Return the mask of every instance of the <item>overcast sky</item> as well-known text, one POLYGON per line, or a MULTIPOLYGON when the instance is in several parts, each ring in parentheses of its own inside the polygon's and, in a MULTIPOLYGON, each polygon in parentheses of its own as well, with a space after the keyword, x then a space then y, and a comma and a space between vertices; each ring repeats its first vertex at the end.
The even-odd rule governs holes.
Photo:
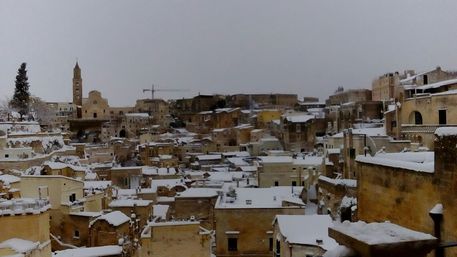
POLYGON ((34 1, 0 0, 0 97, 12 96, 14 89, 14 80, 21 62, 27 62, 31 93, 49 101, 71 101, 73 68, 77 58, 82 69, 84 97, 92 90, 100 90, 111 106, 132 106, 137 98, 150 97, 141 91, 153 83, 164 89, 186 89, 186 92, 157 92, 157 97, 170 98, 190 97, 198 94, 269 93, 296 93, 300 96, 316 96, 323 100, 339 86, 346 88, 370 88, 372 79, 386 72, 409 69, 421 71, 440 66, 444 69, 457 70, 457 34, 455 28, 457 21, 457 1, 389 0, 376 1, 362 0, 329 1, 313 0, 288 1, 284 0, 236 0, 224 1, 206 0, 120 1, 114 0, 34 1))

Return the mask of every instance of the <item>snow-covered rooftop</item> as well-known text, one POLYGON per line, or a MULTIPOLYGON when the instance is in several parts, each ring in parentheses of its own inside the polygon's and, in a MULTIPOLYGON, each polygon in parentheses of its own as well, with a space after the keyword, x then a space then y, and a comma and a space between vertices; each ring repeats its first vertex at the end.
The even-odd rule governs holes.
POLYGON ((153 206, 153 216, 158 217, 159 217, 164 220, 166 220, 167 216, 167 213, 169 209, 169 205, 165 205, 158 204, 154 205, 153 206))
POLYGON ((55 257, 100 257, 104 256, 121 255, 122 253, 122 248, 121 246, 113 245, 107 245, 109 246, 88 247, 72 249, 68 249, 54 252, 52 256, 55 257))
POLYGON ((218 193, 216 189, 212 188, 190 188, 186 190, 177 194, 175 197, 176 198, 201 198, 214 197, 218 195, 218 193))
POLYGON ((196 158, 200 161, 219 160, 221 160, 221 158, 222 158, 220 154, 215 154, 213 155, 198 155, 196 158))
POLYGON ((434 173, 434 152, 403 152, 401 153, 379 153, 374 156, 366 156, 360 155, 356 157, 356 161, 359 162, 384 166, 404 169, 421 172, 434 173))
MULTIPOLYGON (((363 134, 371 137, 380 136, 378 137, 383 137, 387 136, 386 131, 384 127, 377 127, 373 128, 366 128, 352 129, 352 134, 354 135, 359 134, 363 134)), ((332 136, 332 137, 337 138, 341 138, 344 136, 343 133, 344 132, 340 132, 332 136)))
POLYGON ((321 156, 304 156, 304 158, 297 158, 293 160, 293 164, 298 165, 309 165, 316 166, 321 165, 323 161, 323 157, 321 156))
POLYGON ((111 186, 112 182, 110 181, 84 181, 84 189, 93 190, 91 189, 98 190, 103 190, 111 186))
POLYGON ((304 207, 305 204, 300 197, 303 187, 273 187, 269 188, 235 188, 233 196, 225 195, 219 197, 215 208, 279 208, 283 207, 283 202, 288 202, 294 205, 304 207))
MULTIPOLYGON (((17 253, 26 253, 31 251, 34 249, 38 248, 40 244, 40 242, 33 242, 31 241, 18 238, 12 238, 7 240, 0 243, 0 249, 5 248, 9 248, 13 250, 17 253)), ((24 256, 22 255, 13 255, 13 257, 16 256, 24 256)))
POLYGON ((46 211, 50 209, 51 207, 48 200, 37 199, 27 198, 17 198, 9 200, 0 199, 0 215, 15 215, 34 214, 38 214, 46 211))
POLYGON ((292 163, 293 159, 291 156, 260 156, 259 158, 261 163, 266 164, 274 164, 279 163, 277 164, 284 163, 292 163))
POLYGON ((440 136, 438 137, 449 136, 456 136, 457 134, 457 127, 440 127, 435 130, 435 135, 440 136))
POLYGON ((187 187, 182 179, 158 179, 156 180, 152 180, 151 183, 151 188, 153 192, 157 191, 157 187, 161 186, 169 188, 171 188, 175 186, 182 186, 187 187))
POLYGON ((145 175, 172 175, 176 174, 176 169, 173 167, 168 168, 162 167, 161 168, 157 167, 143 166, 142 169, 142 174, 145 175))
POLYGON ((296 114, 297 115, 290 115, 284 116, 284 119, 290 122, 295 123, 302 123, 306 122, 315 118, 315 115, 301 114, 300 115, 296 114))
POLYGON ((6 174, 2 174, 4 175, 0 175, 0 181, 1 181, 5 184, 9 184, 13 183, 20 182, 21 178, 13 175, 6 174))
POLYGON ((133 207, 135 206, 144 207, 149 205, 152 204, 152 201, 148 200, 130 199, 119 199, 117 200, 113 200, 109 205, 110 208, 121 207, 133 207))
POLYGON ((334 185, 338 185, 350 187, 357 187, 357 180, 349 179, 335 179, 320 175, 318 179, 334 185))
POLYGON ((90 223, 89 227, 90 227, 98 220, 104 220, 108 222, 110 224, 116 227, 129 221, 131 219, 123 213, 119 211, 114 211, 100 216, 98 217, 90 223))
POLYGON ((365 243, 369 245, 386 244, 390 244, 402 242, 426 240, 432 240, 437 239, 431 235, 411 230, 392 223, 387 222, 381 223, 368 223, 361 221, 355 222, 353 223, 346 221, 342 223, 335 223, 332 229, 349 236, 355 239, 365 243))
POLYGON ((287 242, 294 244, 310 245, 319 246, 326 250, 332 249, 338 245, 335 240, 328 236, 328 227, 332 226, 332 218, 328 215, 277 215, 275 219, 279 227, 280 232, 287 242), (322 244, 317 242, 322 239, 322 244))

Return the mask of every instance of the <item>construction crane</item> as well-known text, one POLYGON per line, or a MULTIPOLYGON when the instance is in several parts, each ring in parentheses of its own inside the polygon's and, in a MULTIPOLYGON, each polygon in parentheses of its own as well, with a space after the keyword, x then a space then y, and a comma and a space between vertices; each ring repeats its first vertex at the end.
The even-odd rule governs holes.
POLYGON ((148 92, 148 91, 151 92, 151 99, 154 99, 154 96, 155 92, 159 91, 164 92, 174 92, 187 91, 189 90, 177 89, 160 89, 156 88, 154 84, 153 83, 150 89, 143 89, 143 93, 148 92))

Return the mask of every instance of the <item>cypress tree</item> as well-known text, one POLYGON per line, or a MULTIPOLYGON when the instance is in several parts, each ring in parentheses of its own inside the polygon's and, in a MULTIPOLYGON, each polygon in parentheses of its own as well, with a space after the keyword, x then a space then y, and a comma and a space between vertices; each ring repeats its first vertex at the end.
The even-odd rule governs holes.
POLYGON ((21 117, 21 120, 23 120, 23 116, 27 114, 28 113, 29 105, 29 101, 30 95, 29 90, 29 86, 26 67, 26 63, 22 63, 19 69, 18 70, 18 75, 16 76, 15 87, 15 91, 12 99, 10 103, 11 107, 17 110, 21 117))

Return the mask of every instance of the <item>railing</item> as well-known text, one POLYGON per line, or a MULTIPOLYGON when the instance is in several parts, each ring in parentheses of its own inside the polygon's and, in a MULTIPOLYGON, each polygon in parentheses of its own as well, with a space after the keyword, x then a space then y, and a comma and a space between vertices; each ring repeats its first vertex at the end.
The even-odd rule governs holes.
POLYGON ((28 213, 34 213, 41 212, 47 210, 50 206, 49 200, 45 199, 37 199, 22 198, 18 199, 14 199, 10 200, 0 201, 0 215, 10 215, 28 213))
POLYGON ((444 125, 434 124, 421 125, 411 124, 404 124, 402 125, 401 126, 401 133, 429 133, 433 134, 437 128, 442 127, 446 127, 457 126, 457 124, 448 124, 444 125))

